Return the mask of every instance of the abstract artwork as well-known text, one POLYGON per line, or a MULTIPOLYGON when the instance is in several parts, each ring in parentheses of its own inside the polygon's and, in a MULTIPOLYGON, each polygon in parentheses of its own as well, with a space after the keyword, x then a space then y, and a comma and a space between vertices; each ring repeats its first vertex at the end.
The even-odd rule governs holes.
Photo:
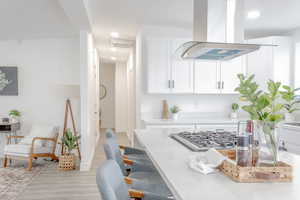
POLYGON ((5 96, 17 96, 18 94, 18 68, 16 67, 0 67, 0 95, 5 96))

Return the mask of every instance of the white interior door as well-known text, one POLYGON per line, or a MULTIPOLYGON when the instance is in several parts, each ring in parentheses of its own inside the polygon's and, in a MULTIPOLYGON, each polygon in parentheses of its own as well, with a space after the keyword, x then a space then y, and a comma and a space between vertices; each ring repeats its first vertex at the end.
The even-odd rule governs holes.
POLYGON ((143 63, 147 65, 147 85, 148 93, 169 93, 171 92, 170 87, 171 82, 170 80, 171 70, 170 72, 169 53, 169 41, 168 39, 160 38, 148 38, 146 39, 145 50, 145 54, 143 63))
POLYGON ((171 87, 172 89, 172 93, 193 93, 194 89, 193 87, 194 79, 194 75, 193 77, 194 71, 193 62, 191 61, 186 61, 178 59, 175 55, 175 51, 177 50, 179 46, 188 41, 187 39, 174 39, 176 40, 171 40, 170 45, 170 53, 172 77, 172 83, 171 87))
POLYGON ((194 63, 194 81, 195 93, 202 94, 216 94, 221 92, 218 88, 218 82, 220 78, 218 67, 216 62, 210 61, 197 61, 197 59, 194 63))
POLYGON ((239 83, 239 79, 238 79, 237 75, 242 73, 243 75, 245 72, 244 62, 245 58, 243 57, 238 57, 231 60, 221 62, 221 68, 220 66, 221 74, 221 93, 228 94, 236 94, 235 88, 238 87, 239 83))

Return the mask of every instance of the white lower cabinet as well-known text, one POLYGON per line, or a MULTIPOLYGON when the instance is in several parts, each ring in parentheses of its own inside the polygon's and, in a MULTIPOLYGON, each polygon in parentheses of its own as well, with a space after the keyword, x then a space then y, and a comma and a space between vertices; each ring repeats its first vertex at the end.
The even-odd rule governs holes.
POLYGON ((283 127, 279 129, 279 132, 280 144, 284 146, 284 147, 288 152, 298 154, 300 155, 300 129, 292 129, 283 127))

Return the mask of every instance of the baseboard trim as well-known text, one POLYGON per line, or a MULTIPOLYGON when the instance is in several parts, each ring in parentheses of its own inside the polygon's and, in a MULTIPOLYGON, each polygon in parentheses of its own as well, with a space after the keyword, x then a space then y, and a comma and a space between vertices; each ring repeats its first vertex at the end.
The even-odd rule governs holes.
POLYGON ((86 161, 81 161, 80 166, 80 171, 88 171, 92 168, 91 167, 93 160, 96 149, 100 138, 100 133, 98 133, 96 139, 95 147, 94 148, 89 159, 86 161))

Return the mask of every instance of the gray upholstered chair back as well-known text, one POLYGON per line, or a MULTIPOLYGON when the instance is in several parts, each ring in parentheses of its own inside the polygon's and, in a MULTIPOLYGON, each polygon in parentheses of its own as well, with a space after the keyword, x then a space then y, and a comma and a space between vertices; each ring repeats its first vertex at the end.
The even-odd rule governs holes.
POLYGON ((106 138, 110 138, 117 139, 115 132, 111 129, 107 129, 106 132, 106 138))
POLYGON ((121 152, 119 148, 119 146, 115 139, 111 138, 107 138, 106 143, 104 145, 104 150, 107 160, 112 159, 110 160, 115 160, 121 169, 124 175, 127 174, 125 165, 124 165, 122 156, 121 152))
POLYGON ((119 166, 118 165, 114 160, 107 160, 97 169, 96 180, 98 187, 100 193, 102 197, 102 200, 129 200, 128 187, 124 181, 124 177, 119 166))

